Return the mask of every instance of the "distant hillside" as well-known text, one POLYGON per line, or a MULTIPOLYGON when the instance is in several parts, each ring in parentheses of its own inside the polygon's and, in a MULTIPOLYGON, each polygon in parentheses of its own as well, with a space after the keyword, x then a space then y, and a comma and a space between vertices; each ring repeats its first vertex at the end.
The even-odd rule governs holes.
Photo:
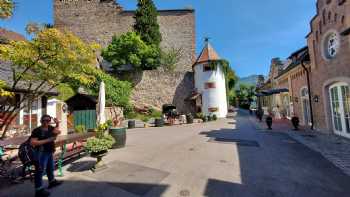
POLYGON ((252 85, 255 86, 257 82, 258 78, 259 75, 250 75, 250 76, 239 78, 239 80, 237 84, 236 83, 236 88, 238 88, 240 84, 252 85))

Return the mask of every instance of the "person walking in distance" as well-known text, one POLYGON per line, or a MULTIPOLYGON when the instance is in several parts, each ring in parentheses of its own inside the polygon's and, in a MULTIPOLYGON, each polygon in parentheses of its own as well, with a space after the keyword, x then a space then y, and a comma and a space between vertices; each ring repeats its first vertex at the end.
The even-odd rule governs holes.
POLYGON ((43 115, 40 121, 42 125, 33 130, 31 135, 30 140, 31 145, 35 148, 35 155, 37 159, 35 166, 35 175, 34 182, 35 188, 35 197, 46 197, 51 194, 43 187, 43 177, 46 172, 48 178, 49 184, 48 189, 53 188, 63 183, 55 179, 54 174, 54 162, 53 155, 55 151, 55 146, 54 142, 56 138, 60 133, 59 126, 59 122, 55 117, 53 120, 56 126, 54 127, 50 125, 52 118, 48 115, 43 115))

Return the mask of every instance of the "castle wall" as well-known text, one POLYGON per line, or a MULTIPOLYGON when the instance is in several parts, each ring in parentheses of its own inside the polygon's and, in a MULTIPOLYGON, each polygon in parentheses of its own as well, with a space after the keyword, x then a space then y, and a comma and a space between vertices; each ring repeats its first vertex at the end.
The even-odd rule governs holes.
MULTIPOLYGON (((142 103, 159 107, 163 104, 170 103, 177 104, 179 111, 187 112, 190 106, 184 106, 182 99, 190 95, 193 88, 193 83, 184 85, 183 82, 193 80, 188 72, 192 72, 192 65, 195 60, 195 21, 194 10, 185 9, 183 10, 167 10, 159 11, 159 15, 158 20, 163 40, 161 44, 162 49, 169 49, 173 48, 182 50, 182 57, 180 61, 177 65, 174 73, 167 73, 160 71, 145 71, 141 80, 137 83, 132 96, 134 103, 142 103), (178 94, 180 88, 181 95, 178 94)), ((113 35, 119 35, 132 30, 134 22, 134 11, 125 11, 117 4, 112 0, 54 0, 54 16, 55 27, 67 30, 72 32, 87 42, 96 42, 105 48, 111 41, 113 35)))

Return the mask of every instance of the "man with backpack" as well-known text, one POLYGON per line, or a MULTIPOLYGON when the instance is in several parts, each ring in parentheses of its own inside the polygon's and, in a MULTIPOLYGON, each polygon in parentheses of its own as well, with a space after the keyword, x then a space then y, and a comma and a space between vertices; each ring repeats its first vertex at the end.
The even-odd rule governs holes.
POLYGON ((35 160, 34 164, 35 168, 35 197, 46 197, 51 194, 43 187, 43 177, 46 172, 48 178, 49 184, 48 189, 53 188, 63 183, 55 179, 54 174, 54 162, 53 155, 55 151, 55 146, 54 142, 56 138, 60 133, 59 126, 59 122, 55 117, 54 119, 55 127, 50 125, 52 118, 48 115, 43 115, 41 118, 41 126, 33 130, 30 139, 30 144, 34 149, 35 160))

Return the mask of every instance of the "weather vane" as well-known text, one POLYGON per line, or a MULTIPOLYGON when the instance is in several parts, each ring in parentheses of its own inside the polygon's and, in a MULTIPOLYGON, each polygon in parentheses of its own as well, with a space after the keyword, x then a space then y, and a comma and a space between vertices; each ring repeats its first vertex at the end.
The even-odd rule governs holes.
POLYGON ((208 37, 206 37, 204 38, 205 42, 210 42, 208 41, 212 38, 208 37))

